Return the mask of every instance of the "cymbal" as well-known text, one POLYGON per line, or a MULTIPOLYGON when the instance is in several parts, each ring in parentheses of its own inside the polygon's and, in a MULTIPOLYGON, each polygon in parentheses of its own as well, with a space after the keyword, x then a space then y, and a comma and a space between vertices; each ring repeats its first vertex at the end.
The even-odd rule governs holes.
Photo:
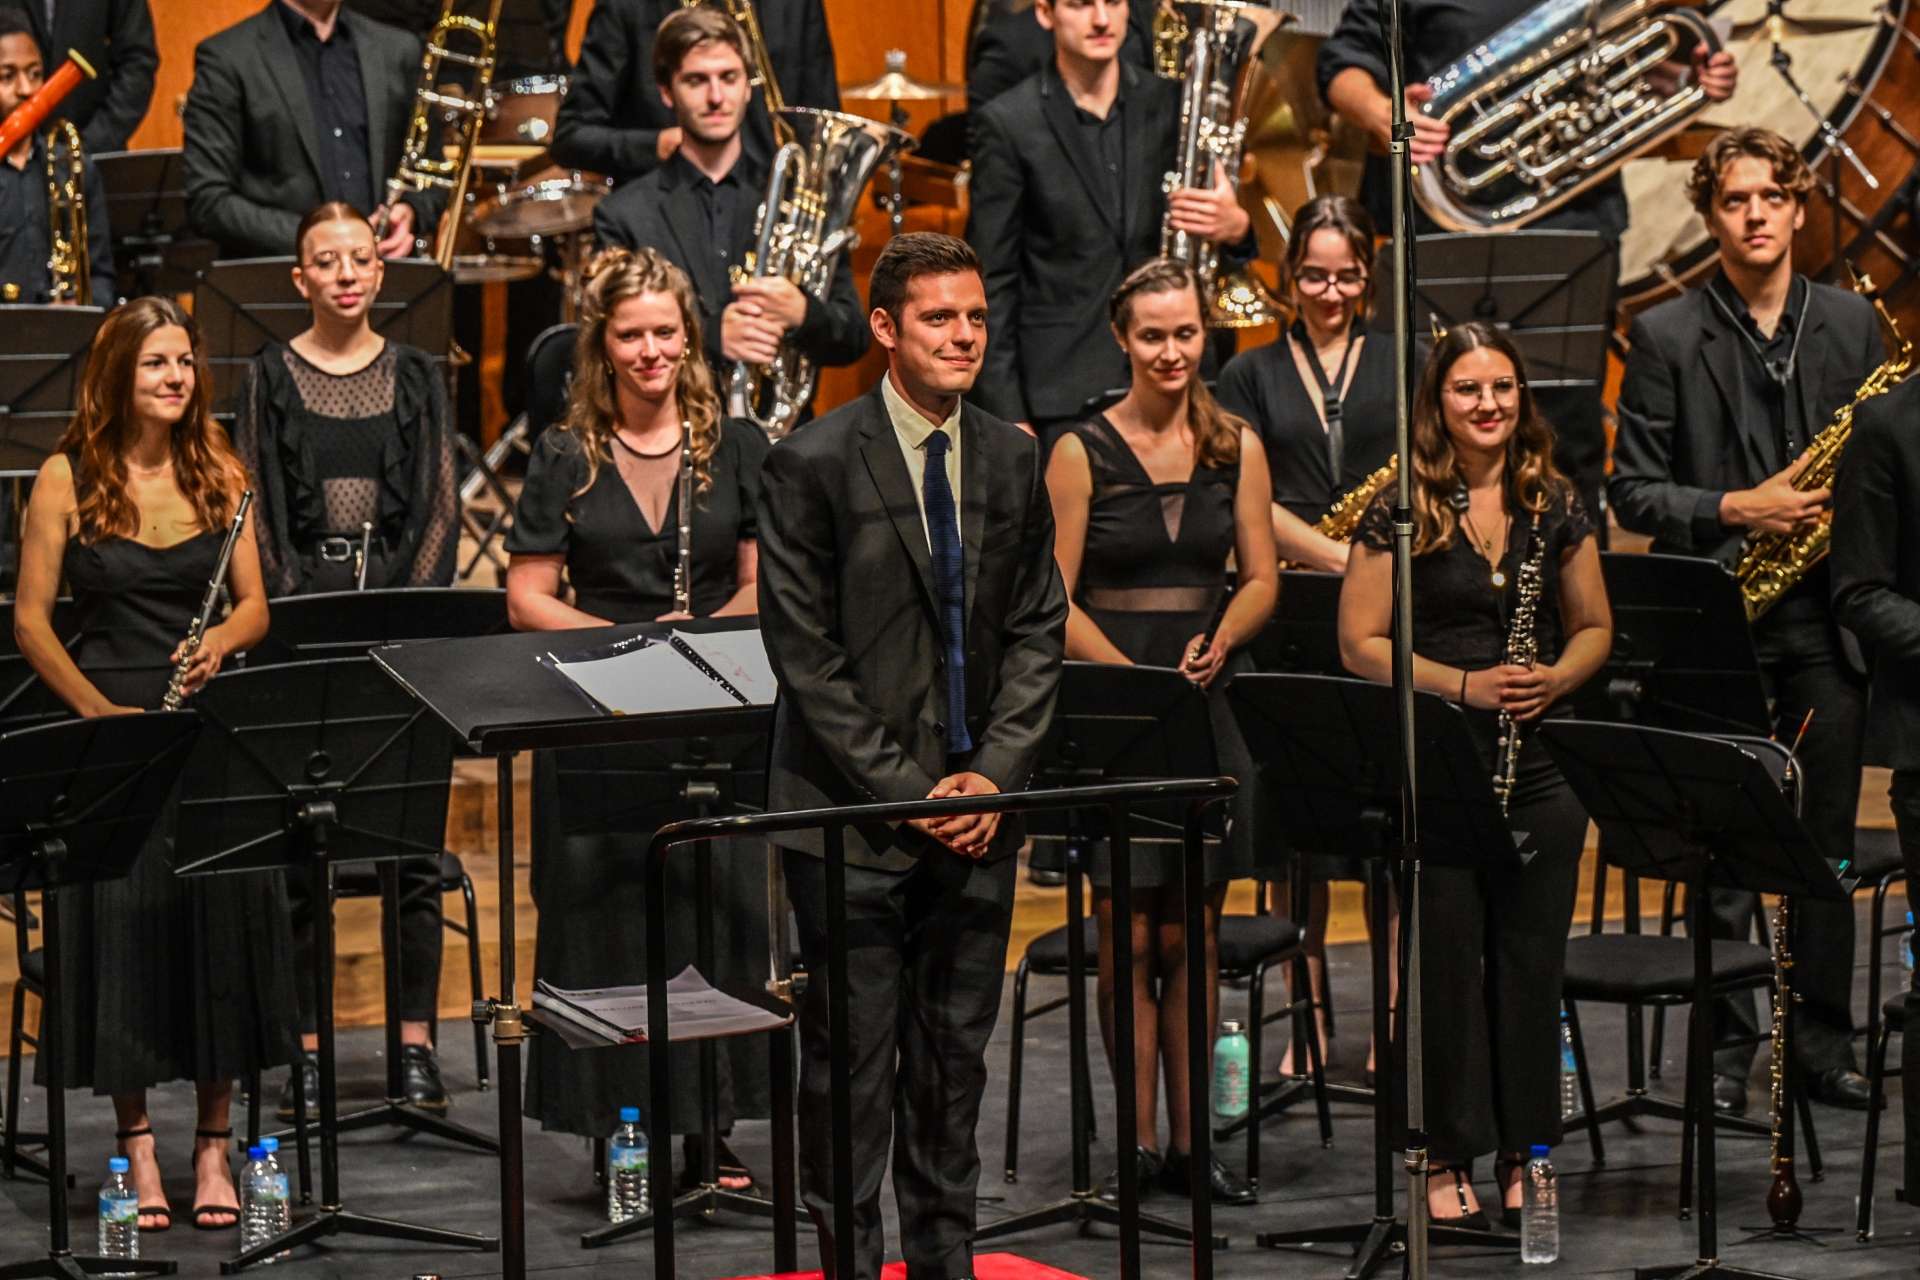
POLYGON ((885 54, 886 71, 877 78, 863 83, 840 86, 842 100, 890 102, 932 100, 964 94, 964 86, 922 82, 912 77, 905 72, 906 55, 904 50, 892 49, 885 54))

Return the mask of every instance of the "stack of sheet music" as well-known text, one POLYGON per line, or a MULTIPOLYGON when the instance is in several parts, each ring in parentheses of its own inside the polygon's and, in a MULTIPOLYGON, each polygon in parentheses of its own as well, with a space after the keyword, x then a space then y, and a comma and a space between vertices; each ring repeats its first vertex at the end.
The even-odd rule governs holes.
MULTIPOLYGON (((536 980, 532 1002, 543 1023, 573 1048, 642 1043, 647 1039, 648 989, 645 984, 609 988, 569 990, 536 980)), ((691 965, 667 983, 671 1041, 678 1042, 743 1035, 786 1025, 792 1019, 716 990, 691 965)))

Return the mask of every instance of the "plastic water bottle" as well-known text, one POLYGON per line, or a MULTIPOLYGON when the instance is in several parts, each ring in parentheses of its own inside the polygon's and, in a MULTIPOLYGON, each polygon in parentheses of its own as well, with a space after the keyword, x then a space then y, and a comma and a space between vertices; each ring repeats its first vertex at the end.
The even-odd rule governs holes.
POLYGON ((1523 1263, 1532 1264, 1552 1263, 1559 1258, 1559 1237, 1557 1180, 1547 1146, 1535 1144, 1531 1149, 1531 1158, 1526 1165, 1521 1232, 1521 1258, 1523 1263))
MULTIPOLYGON (((272 1164, 263 1146, 249 1148, 248 1159, 241 1178, 241 1247, 243 1251, 265 1243, 287 1229, 290 1224, 290 1208, 286 1175, 272 1164)), ((277 1261, 284 1253, 262 1260, 268 1262, 277 1261)))
POLYGON ((1573 1117, 1581 1108, 1578 1075, 1578 1065, 1573 1044, 1570 1021, 1563 1010, 1560 1020, 1560 1093, 1563 1120, 1573 1117))
POLYGON ((1214 1048, 1213 1110, 1216 1117, 1224 1121, 1236 1120, 1246 1115, 1250 1104, 1250 1043, 1243 1024, 1236 1020, 1225 1020, 1221 1024, 1214 1048))
POLYGON ((108 1174, 99 1191, 97 1253, 101 1258, 135 1260, 139 1258, 138 1198, 129 1174, 129 1161, 124 1157, 110 1157, 108 1174))
POLYGON ((620 1111, 620 1124, 608 1143, 608 1217, 610 1222, 619 1223, 647 1214, 650 1206, 649 1156, 648 1137, 640 1125, 639 1109, 635 1107, 622 1107, 620 1111))
MULTIPOLYGON (((270 1136, 261 1138, 260 1144, 273 1193, 267 1205, 273 1210, 269 1238, 279 1235, 290 1229, 292 1200, 289 1176, 277 1158, 279 1139, 270 1136)), ((290 1256, 292 1250, 285 1250, 275 1256, 276 1260, 290 1256)))
POLYGON ((1904 971, 1911 975, 1915 968, 1915 936, 1914 931, 1915 925, 1913 913, 1909 910, 1906 914, 1906 930, 1900 941, 1900 959, 1904 971))

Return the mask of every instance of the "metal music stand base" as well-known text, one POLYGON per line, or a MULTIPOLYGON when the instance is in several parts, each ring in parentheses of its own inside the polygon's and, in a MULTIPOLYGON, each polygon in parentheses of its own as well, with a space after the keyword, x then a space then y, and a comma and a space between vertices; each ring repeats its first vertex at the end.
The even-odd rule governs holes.
MULTIPOLYGON (((737 1212, 758 1218, 775 1219, 775 1210, 772 1201, 709 1183, 704 1183, 676 1197, 670 1207, 670 1215, 677 1222, 699 1217, 711 1221, 721 1211, 737 1212)), ((650 1212, 581 1234, 581 1248, 597 1248, 613 1244, 631 1235, 651 1230, 658 1214, 650 1212)))

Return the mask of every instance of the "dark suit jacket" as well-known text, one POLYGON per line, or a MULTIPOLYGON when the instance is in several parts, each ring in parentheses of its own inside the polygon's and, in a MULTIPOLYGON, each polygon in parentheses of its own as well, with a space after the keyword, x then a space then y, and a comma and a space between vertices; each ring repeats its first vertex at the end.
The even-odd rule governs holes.
MULTIPOLYGON (((976 0, 966 57, 966 87, 969 113, 976 113, 990 101, 1048 65, 1054 58, 1053 34, 1040 26, 1030 0, 1015 6, 1004 0, 976 0)), ((1120 58, 1144 70, 1152 70, 1152 4, 1141 0, 1129 6, 1129 27, 1120 58)))
MULTIPOLYGON (((689 274, 700 300, 704 344, 710 364, 724 377, 731 370, 721 351, 721 315, 731 298, 730 268, 741 266, 753 244, 753 211, 766 187, 765 166, 743 155, 740 176, 751 195, 744 201, 724 263, 710 250, 706 217, 685 165, 671 163, 625 185, 597 206, 594 219, 596 239, 604 246, 653 247, 689 274)), ((871 328, 855 287, 848 256, 842 254, 825 302, 809 297, 806 318, 789 336, 796 347, 817 365, 830 367, 852 364, 867 352, 871 328)))
MULTIPOLYGON (((566 65, 565 40, 571 12, 571 0, 504 0, 496 32, 496 65, 493 79, 496 86, 509 79, 564 70, 566 65)), ((346 0, 346 8, 372 19, 425 37, 436 22, 443 7, 442 0, 346 0)))
POLYGON ((1872 669, 1866 760, 1904 770, 1920 770, 1920 432, 1920 382, 1910 380, 1893 391, 1870 400, 1857 411, 1835 487, 1832 550, 1833 602, 1838 619, 1864 646, 1872 669))
MULTIPOLYGON (((560 108, 550 152, 559 164, 601 173, 623 182, 659 167, 657 143, 659 132, 676 124, 671 110, 662 101, 652 72, 652 45, 659 23, 681 7, 681 0, 596 0, 567 96, 560 108)), ((822 0, 753 0, 771 64, 787 106, 840 109, 834 54, 822 0)), ((757 89, 742 132, 748 151, 766 164, 773 157, 772 134, 762 95, 757 89)))
POLYGON ((49 75, 66 61, 67 50, 77 50, 95 69, 99 78, 82 83, 64 100, 60 113, 81 128, 84 144, 89 153, 123 149, 149 110, 159 60, 148 0, 59 0, 52 31, 47 28, 44 0, 15 0, 32 24, 49 75))
MULTIPOLYGON (((761 628, 781 689, 774 722, 769 804, 776 810, 922 798, 946 771, 946 692, 927 538, 897 437, 878 388, 775 444, 765 466, 759 519, 761 628)), ((1026 787, 1052 714, 1063 655, 1067 602, 1053 556, 1053 524, 1037 443, 1008 424, 968 405, 960 418, 968 728, 976 745, 969 766, 1009 792, 1026 787)), ((847 831, 848 862, 903 871, 936 847, 910 829, 881 826, 847 831)), ((1010 856, 1021 842, 1017 822, 1003 821, 989 858, 1010 856)), ((783 835, 780 843, 819 855, 819 836, 783 835)))
MULTIPOLYGON (((229 257, 290 255, 300 219, 323 200, 314 116, 292 42, 272 0, 263 11, 201 42, 196 52, 194 78, 185 109, 184 183, 192 222, 229 257)), ((366 90, 372 172, 378 191, 398 167, 419 77, 423 42, 413 35, 343 10, 338 20, 351 26, 366 90)), ((431 235, 445 196, 427 195, 406 198, 415 209, 418 234, 431 235)))
MULTIPOLYGON (((44 135, 36 135, 24 173, 32 184, 23 220, 0 227, 0 285, 11 284, 20 288, 19 304, 41 305, 48 303, 52 280, 49 265, 51 250, 50 204, 46 198, 46 157, 44 135)), ((83 161, 83 187, 85 196, 89 270, 93 306, 113 308, 118 296, 105 186, 89 155, 83 161)), ((64 147, 58 152, 57 171, 64 177, 67 164, 64 147)))
MULTIPOLYGON (((1771 428, 1763 407, 1744 403, 1741 361, 1748 358, 1740 334, 1699 288, 1644 312, 1634 321, 1617 414, 1618 422, 1609 500, 1622 527, 1654 537, 1653 551, 1716 558, 1732 564, 1745 532, 1719 523, 1718 506, 1725 492, 1754 486, 1768 475, 1762 441, 1771 428)), ((1871 303, 1849 291, 1812 283, 1794 382, 1810 434, 1824 428, 1882 359, 1882 344, 1871 303)))

